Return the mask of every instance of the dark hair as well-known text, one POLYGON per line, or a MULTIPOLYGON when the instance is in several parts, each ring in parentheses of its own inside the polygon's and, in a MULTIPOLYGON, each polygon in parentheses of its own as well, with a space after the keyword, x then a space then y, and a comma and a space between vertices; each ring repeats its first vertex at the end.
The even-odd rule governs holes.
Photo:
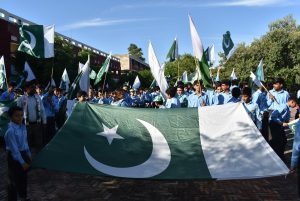
POLYGON ((221 85, 224 84, 230 86, 230 81, 226 79, 221 81, 221 85))
POLYGON ((81 90, 77 92, 77 98, 81 97, 82 96, 86 97, 87 95, 88 94, 84 91, 81 91, 81 90))
POLYGON ((14 116, 13 115, 16 111, 20 111, 23 112, 23 109, 21 107, 17 106, 13 106, 9 108, 8 112, 8 116, 10 117, 14 116))
POLYGON ((251 92, 251 88, 247 87, 244 87, 242 91, 242 95, 246 95, 250 97, 251 97, 252 91, 251 92))
POLYGON ((184 86, 182 85, 178 85, 177 88, 179 88, 183 90, 184 90, 184 86))
POLYGON ((166 90, 166 94, 171 95, 169 96, 173 98, 174 96, 175 98, 176 92, 176 88, 174 87, 170 87, 166 90))
POLYGON ((273 84, 279 83, 280 84, 284 84, 284 79, 279 77, 277 78, 275 78, 273 84))
POLYGON ((239 81, 237 80, 232 80, 231 82, 231 86, 236 85, 238 86, 239 85, 239 81))
POLYGON ((291 101, 297 102, 297 98, 294 96, 292 96, 288 98, 288 102, 291 101))
POLYGON ((160 90, 160 87, 159 86, 155 86, 154 89, 154 91, 160 90))
POLYGON ((231 92, 233 97, 237 98, 241 95, 241 91, 240 88, 236 87, 235 86, 232 90, 232 92, 231 92))
POLYGON ((15 87, 17 85, 13 82, 10 82, 8 86, 9 87, 15 87))
POLYGON ((200 84, 202 86, 203 85, 203 81, 201 80, 195 80, 193 84, 194 86, 198 84, 200 84))
POLYGON ((181 81, 178 81, 176 85, 178 86, 176 87, 181 86, 185 84, 181 81))

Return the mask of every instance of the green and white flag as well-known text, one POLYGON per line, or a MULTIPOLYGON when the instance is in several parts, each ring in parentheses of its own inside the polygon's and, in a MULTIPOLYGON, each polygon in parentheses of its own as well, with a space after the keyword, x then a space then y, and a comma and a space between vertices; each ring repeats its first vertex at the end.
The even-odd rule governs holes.
POLYGON ((237 76, 236 76, 234 68, 233 69, 233 70, 230 76, 230 79, 233 80, 237 80, 237 76))
POLYGON ((265 81, 264 76, 263 63, 263 59, 261 59, 259 64, 255 73, 258 80, 265 82, 263 81, 265 81))
POLYGON ((12 101, 0 101, 0 137, 2 137, 4 136, 7 129, 8 128, 8 124, 10 120, 8 116, 7 111, 8 111, 10 107, 15 106, 16 106, 16 100, 12 101))
POLYGON ((111 56, 111 52, 110 54, 106 59, 103 64, 100 70, 98 71, 95 82, 94 81, 94 85, 96 85, 101 81, 104 74, 108 72, 110 64, 111 56))
POLYGON ((202 82, 203 80, 203 85, 207 88, 212 88, 211 84, 211 80, 209 66, 205 56, 204 53, 203 45, 192 19, 190 15, 189 17, 189 20, 191 36, 193 49, 194 56, 196 60, 197 64, 196 65, 196 72, 198 72, 200 71, 202 82))
POLYGON ((68 100, 72 100, 77 97, 76 96, 77 93, 80 89, 79 83, 81 79, 83 72, 82 70, 75 78, 70 88, 69 89, 67 97, 68 100))
POLYGON ((184 71, 182 75, 182 82, 187 83, 188 82, 188 78, 187 71, 184 71))
POLYGON ((33 167, 88 174, 126 178, 171 179, 203 179, 207 180, 214 179, 222 180, 233 179, 242 179, 266 177, 288 174, 289 170, 264 139, 248 115, 241 103, 195 108, 157 110, 144 108, 138 109, 117 107, 84 103, 77 103, 70 117, 53 139, 37 156, 33 162, 33 167))
POLYGON ((89 78, 90 76, 90 79, 94 80, 95 79, 97 75, 95 71, 93 70, 91 70, 90 73, 89 78))
POLYGON ((24 25, 19 28, 20 36, 20 44, 17 51, 21 51, 26 53, 34 57, 39 58, 49 58, 54 57, 54 25, 50 26, 36 25, 24 25))
POLYGON ((173 43, 172 44, 172 45, 169 51, 168 52, 167 57, 165 58, 169 59, 170 62, 175 61, 178 57, 178 42, 176 38, 175 38, 173 43))
POLYGON ((132 86, 132 88, 136 90, 140 88, 141 84, 140 80, 138 76, 139 75, 137 75, 134 82, 132 86))
POLYGON ((61 78, 60 87, 62 89, 65 91, 68 91, 69 89, 70 82, 67 72, 66 68, 65 68, 61 78))
POLYGON ((148 49, 148 59, 150 68, 152 75, 156 81, 157 84, 160 88, 160 90, 162 94, 164 97, 165 98, 167 97, 165 93, 168 87, 168 84, 166 78, 164 74, 164 66, 161 67, 159 62, 157 58, 153 47, 151 42, 149 42, 148 49))
POLYGON ((6 71, 5 67, 4 56, 2 56, 0 60, 0 89, 5 89, 3 90, 7 89, 8 86, 6 86, 6 71))
POLYGON ((230 51, 233 49, 234 45, 234 44, 231 38, 230 33, 228 30, 224 35, 223 33, 223 38, 222 45, 225 55, 227 58, 228 59, 230 55, 230 51))
POLYGON ((221 81, 220 80, 220 68, 218 68, 217 73, 215 80, 217 82, 221 81))
POLYGON ((35 79, 36 79, 36 78, 27 61, 26 61, 24 65, 24 71, 27 73, 26 82, 29 82, 35 79))
POLYGON ((250 76, 252 80, 252 82, 256 84, 256 86, 260 88, 261 87, 263 86, 261 82, 252 71, 250 75, 250 76))

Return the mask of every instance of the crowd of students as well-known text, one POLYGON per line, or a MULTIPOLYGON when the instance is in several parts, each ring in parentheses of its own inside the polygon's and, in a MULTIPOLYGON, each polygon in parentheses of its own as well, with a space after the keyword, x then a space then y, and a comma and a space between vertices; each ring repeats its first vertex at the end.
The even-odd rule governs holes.
MULTIPOLYGON (((157 108, 161 109, 170 108, 201 107, 236 103, 240 102, 266 140, 282 160, 285 161, 284 155, 284 151, 287 140, 284 130, 288 122, 299 117, 299 109, 300 89, 297 93, 297 96, 291 96, 284 88, 284 79, 278 78, 270 85, 269 94, 263 86, 255 91, 244 82, 239 85, 234 81, 224 80, 221 82, 214 83, 214 89, 205 89, 202 84, 202 80, 196 80, 193 84, 189 83, 185 84, 178 81, 175 87, 169 87, 165 93, 161 93, 160 88, 155 86, 152 90, 144 89, 134 90, 125 85, 120 89, 113 91, 104 91, 100 89, 97 91, 92 88, 87 92, 79 91, 75 102, 88 102, 94 104, 105 104, 124 107, 138 107, 157 108)), ((72 111, 68 111, 66 93, 60 88, 50 88, 44 91, 42 85, 27 85, 24 90, 14 89, 14 84, 10 84, 7 90, 0 94, 1 101, 16 100, 18 105, 13 107, 8 111, 11 121, 5 136, 6 149, 8 157, 9 174, 9 200, 16 200, 17 193, 23 200, 27 200, 26 189, 26 173, 30 165, 31 159, 31 154, 30 149, 34 149, 35 152, 39 152, 52 138, 56 132, 64 123, 68 115, 72 111)), ((293 160, 291 166, 293 170, 296 166, 297 160, 293 160)))

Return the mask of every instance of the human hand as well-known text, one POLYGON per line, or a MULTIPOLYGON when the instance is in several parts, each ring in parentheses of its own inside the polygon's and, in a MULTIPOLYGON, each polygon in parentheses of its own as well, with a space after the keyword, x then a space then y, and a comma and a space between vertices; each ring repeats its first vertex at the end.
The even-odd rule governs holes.
POLYGON ((288 123, 283 123, 282 126, 284 127, 288 127, 288 123))
POLYGON ((25 162, 22 166, 23 170, 26 171, 29 169, 30 165, 26 163, 25 162))

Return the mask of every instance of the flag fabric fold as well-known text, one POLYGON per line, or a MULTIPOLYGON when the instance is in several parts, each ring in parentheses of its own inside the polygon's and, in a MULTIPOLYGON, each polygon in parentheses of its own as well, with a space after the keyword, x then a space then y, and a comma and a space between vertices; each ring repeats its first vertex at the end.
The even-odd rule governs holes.
POLYGON ((27 61, 26 61, 24 65, 24 71, 27 73, 26 82, 29 82, 35 79, 36 79, 36 78, 27 61))
POLYGON ((233 80, 237 80, 237 77, 235 73, 235 69, 233 67, 233 70, 230 76, 230 79, 233 80))
POLYGON ((62 89, 65 91, 68 91, 69 89, 70 82, 68 74, 66 68, 65 68, 61 78, 60 87, 62 89))
MULTIPOLYGON (((203 85, 207 88, 212 88, 211 83, 211 79, 210 75, 209 66, 206 58, 204 54, 203 45, 199 35, 197 31, 191 16, 189 16, 189 20, 191 36, 192 41, 193 51, 195 59, 196 65, 196 72, 198 72, 200 71, 202 82, 203 80, 203 85)), ((198 77, 200 77, 199 74, 198 77)))
POLYGON ((165 110, 157 110, 126 108, 84 103, 77 103, 71 115, 56 136, 38 155, 33 162, 33 167, 103 176, 130 178, 159 179, 216 179, 220 180, 258 178, 288 174, 289 170, 264 139, 249 117, 241 103, 207 107, 165 110), (215 124, 216 117, 221 124, 215 124))
POLYGON ((149 42, 148 51, 148 57, 150 69, 153 76, 156 81, 157 84, 160 88, 160 90, 163 96, 166 97, 165 91, 167 90, 168 86, 168 84, 164 74, 164 68, 161 67, 155 53, 151 42, 149 42))
POLYGON ((17 51, 21 51, 26 53, 34 57, 39 58, 49 58, 54 57, 54 25, 49 26, 37 25, 23 25, 19 28, 20 36, 20 44, 17 51))
POLYGON ((256 84, 258 86, 256 87, 260 87, 259 88, 263 86, 261 82, 252 71, 250 75, 250 76, 252 80, 252 82, 256 84))
POLYGON ((169 59, 170 62, 175 61, 178 57, 178 43, 176 38, 175 38, 173 43, 172 44, 171 48, 169 50, 166 58, 169 59))
POLYGON ((90 72, 90 55, 88 55, 88 59, 85 64, 82 68, 81 70, 82 74, 80 79, 79 81, 79 85, 81 90, 86 92, 87 93, 88 93, 90 86, 90 80, 89 76, 90 72))
POLYGON ((4 89, 3 90, 7 89, 8 86, 6 86, 7 81, 6 78, 7 80, 6 75, 6 71, 4 59, 4 56, 2 56, 0 60, 0 89, 4 89))
POLYGON ((132 86, 132 88, 136 90, 140 88, 141 84, 140 80, 138 76, 139 75, 137 75, 134 82, 132 86))
POLYGON ((230 53, 234 46, 234 44, 231 38, 230 33, 228 30, 225 34, 223 34, 222 46, 224 51, 224 53, 227 59, 230 57, 230 53))
POLYGON ((265 81, 264 76, 263 63, 263 59, 261 59, 256 71, 255 74, 258 79, 259 80, 264 82, 265 81))
POLYGON ((96 85, 101 81, 104 74, 108 72, 109 66, 110 66, 111 54, 106 58, 106 59, 103 64, 100 70, 98 71, 95 82, 94 81, 94 85, 96 85))

